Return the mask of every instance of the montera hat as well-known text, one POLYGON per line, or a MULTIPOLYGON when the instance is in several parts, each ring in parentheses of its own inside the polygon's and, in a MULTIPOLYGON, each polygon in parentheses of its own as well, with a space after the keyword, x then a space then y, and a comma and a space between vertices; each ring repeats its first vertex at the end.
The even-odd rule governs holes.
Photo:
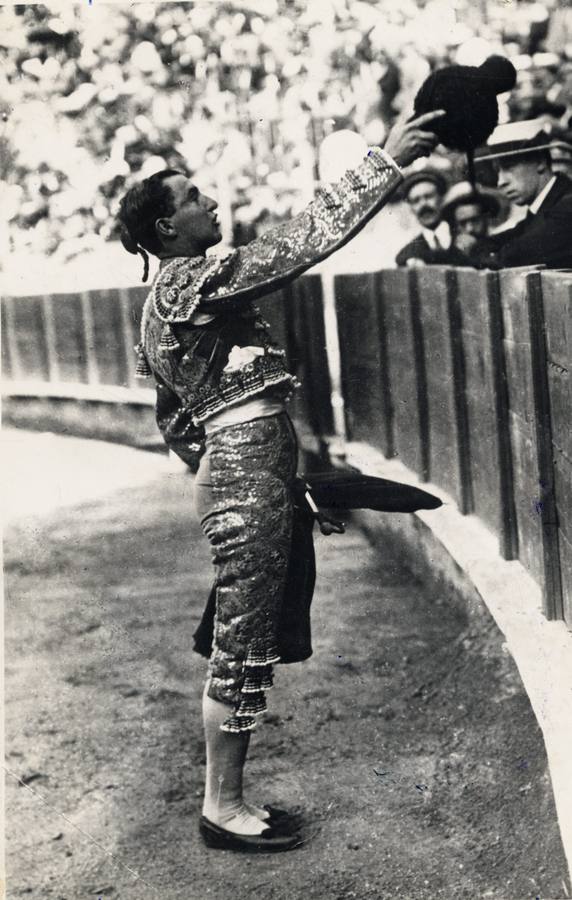
POLYGON ((449 219, 457 206, 468 204, 477 204, 482 208, 484 212, 494 217, 500 212, 500 204, 496 196, 491 191, 481 188, 475 189, 469 181, 463 181, 452 186, 445 196, 441 210, 443 218, 449 219))
POLYGON ((418 170, 409 174, 405 177, 401 187, 401 195, 406 199, 413 186, 419 183, 426 182, 433 183, 441 195, 445 194, 447 187, 447 181, 441 172, 434 169, 427 168, 418 170))
POLYGON ((497 125, 499 114, 497 95, 511 91, 516 81, 516 70, 508 59, 496 55, 490 57, 480 66, 450 65, 432 72, 421 86, 414 100, 414 111, 417 116, 434 110, 443 109, 447 114, 426 126, 433 131, 441 143, 449 149, 465 152, 467 156, 469 179, 475 185, 474 162, 474 150, 487 140, 497 125))
POLYGON ((485 146, 478 149, 475 155, 475 163, 498 159, 509 159, 544 150, 549 151, 554 144, 542 119, 531 119, 533 120, 520 121, 499 125, 492 133, 485 146))
POLYGON ((414 109, 417 116, 438 109, 445 109, 446 115, 427 126, 435 133, 442 144, 449 149, 461 151, 472 151, 486 141, 498 122, 499 109, 496 95, 509 91, 515 86, 516 70, 509 60, 499 56, 490 56, 480 67, 452 65, 436 70, 425 80, 414 99, 414 109))

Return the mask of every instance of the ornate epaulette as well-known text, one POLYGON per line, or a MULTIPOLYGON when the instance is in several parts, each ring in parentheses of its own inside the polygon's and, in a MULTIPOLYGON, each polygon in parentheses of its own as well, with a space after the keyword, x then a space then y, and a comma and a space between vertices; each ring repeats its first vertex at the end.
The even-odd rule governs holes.
POLYGON ((141 323, 141 341, 135 348, 137 355, 137 361, 135 374, 139 377, 148 377, 152 372, 144 351, 145 342, 146 320, 151 306, 157 318, 163 323, 163 329, 157 349, 161 352, 167 352, 179 349, 180 345, 171 327, 172 324, 189 322, 201 302, 201 289, 206 279, 215 274, 217 270, 233 251, 209 257, 176 257, 165 263, 156 278, 144 308, 141 323))
POLYGON ((216 262, 215 258, 196 257, 190 258, 178 257, 169 261, 159 272, 152 289, 153 307, 158 318, 165 323, 188 322, 200 301, 200 289, 205 279, 216 262))
POLYGON ((211 277, 233 251, 227 253, 206 257, 178 257, 169 261, 159 273, 152 290, 154 310, 159 319, 167 324, 188 322, 199 305, 201 298, 201 289, 207 278, 211 277))

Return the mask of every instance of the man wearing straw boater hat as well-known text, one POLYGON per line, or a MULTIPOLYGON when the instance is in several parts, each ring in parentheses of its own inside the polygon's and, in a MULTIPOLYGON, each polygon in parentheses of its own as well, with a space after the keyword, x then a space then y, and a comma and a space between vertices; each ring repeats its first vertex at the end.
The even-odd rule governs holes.
POLYGON ((555 269, 572 268, 572 181, 562 174, 553 171, 550 152, 553 142, 539 119, 499 125, 492 134, 486 146, 476 153, 475 164, 492 163, 496 173, 498 189, 513 203, 528 208, 525 217, 514 227, 494 235, 495 249, 483 263, 486 267, 499 268, 540 265, 555 269))

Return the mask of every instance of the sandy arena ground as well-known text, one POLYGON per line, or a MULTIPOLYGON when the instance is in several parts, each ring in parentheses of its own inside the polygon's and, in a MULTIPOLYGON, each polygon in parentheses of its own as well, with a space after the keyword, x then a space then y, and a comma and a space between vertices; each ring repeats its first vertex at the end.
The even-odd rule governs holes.
POLYGON ((541 735, 514 665, 488 615, 470 622, 456 600, 414 580, 400 562, 371 549, 354 526, 343 537, 318 538, 319 579, 313 607, 314 656, 302 665, 279 667, 269 712, 253 739, 247 782, 251 799, 303 809, 306 843, 293 853, 252 857, 205 849, 196 833, 205 767, 199 710, 205 663, 191 651, 191 638, 210 584, 209 552, 191 508, 192 477, 171 468, 165 459, 120 447, 62 437, 5 432, 4 461, 9 473, 5 501, 12 518, 6 534, 6 722, 8 897, 44 900, 244 900, 429 900, 566 898, 570 892, 541 735))

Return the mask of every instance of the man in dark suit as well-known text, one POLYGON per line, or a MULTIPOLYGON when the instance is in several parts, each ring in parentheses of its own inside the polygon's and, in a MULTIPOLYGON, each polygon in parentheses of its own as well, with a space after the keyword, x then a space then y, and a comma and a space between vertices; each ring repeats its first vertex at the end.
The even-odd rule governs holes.
POLYGON ((432 264, 445 264, 454 262, 450 258, 451 236, 448 224, 441 219, 441 205, 447 186, 445 178, 436 170, 426 169, 411 174, 403 182, 402 193, 421 227, 421 233, 401 249, 396 257, 396 265, 401 266, 412 266, 432 264))
POLYGON ((488 255, 495 250, 495 242, 489 235, 490 222, 500 214, 500 202, 491 190, 484 188, 477 189, 468 181, 462 181, 450 188, 444 199, 441 212, 443 218, 450 226, 452 237, 452 249, 459 251, 459 260, 451 260, 452 265, 468 265, 467 256, 473 265, 479 265, 481 258, 488 255))
POLYGON ((553 172, 550 154, 551 142, 541 123, 534 120, 498 126, 485 148, 477 154, 477 162, 491 161, 496 169, 498 189, 514 204, 527 208, 526 216, 513 227, 493 236, 494 248, 481 262, 481 267, 500 268, 540 265, 553 269, 572 268, 572 181, 562 174, 553 172))

